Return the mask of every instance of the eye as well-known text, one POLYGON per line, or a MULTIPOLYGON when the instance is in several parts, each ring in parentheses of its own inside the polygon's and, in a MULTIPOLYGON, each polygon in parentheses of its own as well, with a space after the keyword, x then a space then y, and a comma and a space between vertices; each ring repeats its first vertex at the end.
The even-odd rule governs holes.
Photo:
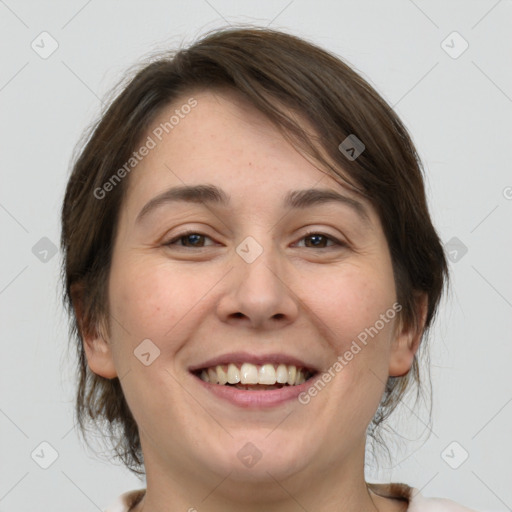
POLYGON ((304 247, 311 248, 323 248, 337 246, 345 246, 346 244, 329 235, 323 233, 317 232, 309 232, 301 238, 301 241, 304 240, 306 241, 304 247), (327 244, 329 241, 333 243, 329 247, 327 244), (309 240, 310 245, 307 244, 309 240))
POLYGON ((212 244, 205 245, 205 240, 207 239, 211 240, 211 238, 204 234, 197 232, 193 231, 190 231, 179 234, 171 240, 162 245, 168 246, 189 247, 194 247, 201 248, 212 244))
MULTIPOLYGON (((188 231, 179 234, 167 242, 162 245, 167 246, 171 246, 193 248, 201 248, 215 245, 214 243, 208 244, 205 243, 206 240, 212 240, 210 237, 202 233, 193 231, 188 231)), ((305 241, 303 247, 320 249, 337 246, 346 246, 346 244, 329 235, 319 232, 308 232, 299 241, 305 241)))

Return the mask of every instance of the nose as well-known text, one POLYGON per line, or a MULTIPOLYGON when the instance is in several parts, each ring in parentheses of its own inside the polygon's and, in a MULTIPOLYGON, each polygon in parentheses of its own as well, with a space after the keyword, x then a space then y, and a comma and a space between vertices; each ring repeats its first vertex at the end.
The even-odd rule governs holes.
POLYGON ((291 273, 285 262, 267 246, 256 260, 249 263, 237 254, 234 254, 234 267, 226 277, 227 281, 225 291, 218 304, 217 313, 222 321, 233 324, 243 324, 255 329, 271 329, 280 328, 295 321, 299 312, 299 300, 293 289, 293 284, 290 280, 291 273))

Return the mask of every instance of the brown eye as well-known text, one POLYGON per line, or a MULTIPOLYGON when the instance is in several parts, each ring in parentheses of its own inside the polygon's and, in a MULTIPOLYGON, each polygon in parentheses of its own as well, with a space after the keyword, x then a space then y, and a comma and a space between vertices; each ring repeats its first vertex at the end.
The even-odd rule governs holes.
POLYGON ((317 247, 315 248, 322 247, 326 247, 326 242, 327 244, 328 239, 326 236, 319 234, 313 234, 315 235, 310 235, 306 237, 305 236, 305 240, 309 240, 311 244, 312 245, 308 245, 306 241, 306 247, 317 247))
POLYGON ((325 248, 337 246, 342 246, 346 245, 333 237, 322 233, 310 232, 300 239, 305 241, 304 247, 309 248, 325 248))
POLYGON ((186 232, 188 233, 183 233, 177 236, 168 242, 163 245, 169 246, 190 247, 195 247, 200 248, 205 247, 213 244, 205 244, 205 240, 210 238, 203 234, 195 232, 186 232))

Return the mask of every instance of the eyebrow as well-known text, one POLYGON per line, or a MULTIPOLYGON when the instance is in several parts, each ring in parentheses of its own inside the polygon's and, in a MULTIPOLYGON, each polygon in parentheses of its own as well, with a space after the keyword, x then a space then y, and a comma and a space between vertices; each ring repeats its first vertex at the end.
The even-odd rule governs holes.
MULTIPOLYGON (((230 196, 224 191, 215 185, 203 184, 190 186, 180 186, 171 188, 158 195, 149 201, 142 209, 137 216, 136 221, 138 223, 152 211, 164 205, 175 202, 184 202, 215 205, 227 207, 230 202, 230 196)), ((340 203, 350 207, 359 216, 361 220, 367 224, 371 224, 370 218, 366 207, 360 202, 355 199, 345 196, 333 190, 327 189, 318 189, 316 188, 291 191, 286 194, 283 205, 285 208, 296 209, 302 209, 328 203, 340 203)))

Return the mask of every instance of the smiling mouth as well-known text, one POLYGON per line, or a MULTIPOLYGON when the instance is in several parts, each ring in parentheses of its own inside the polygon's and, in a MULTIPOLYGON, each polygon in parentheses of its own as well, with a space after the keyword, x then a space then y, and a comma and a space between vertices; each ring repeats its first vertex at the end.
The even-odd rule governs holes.
POLYGON ((252 391, 280 389, 284 387, 292 387, 302 384, 315 376, 318 372, 314 370, 293 365, 267 363, 262 365, 255 365, 251 363, 244 363, 240 364, 231 363, 224 365, 219 365, 207 368, 199 369, 191 372, 205 382, 225 386, 230 386, 242 390, 252 391))

